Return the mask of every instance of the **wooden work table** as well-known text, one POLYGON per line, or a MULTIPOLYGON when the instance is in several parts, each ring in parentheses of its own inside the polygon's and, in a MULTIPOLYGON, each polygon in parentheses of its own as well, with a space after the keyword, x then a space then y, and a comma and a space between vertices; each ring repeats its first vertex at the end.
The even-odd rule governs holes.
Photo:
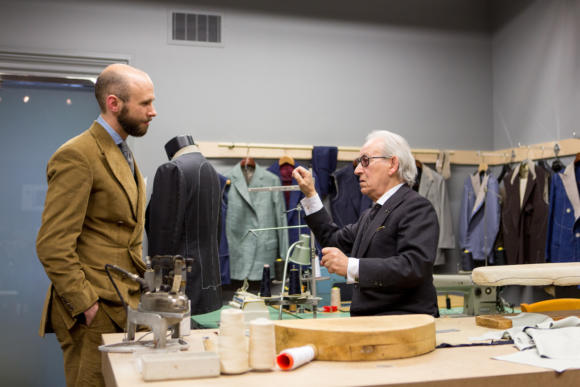
MULTIPOLYGON (((250 372, 239 375, 224 375, 214 378, 178 380, 155 382, 144 382, 136 369, 133 354, 119 353, 103 353, 103 369, 107 386, 261 386, 266 387, 301 386, 415 386, 454 387, 458 386, 481 387, 496 386, 525 387, 542 386, 580 386, 580 369, 566 371, 560 375, 553 370, 495 360, 490 357, 516 352, 515 346, 503 345, 441 348, 427 354, 406 359, 364 362, 342 362, 314 361, 293 371, 250 372)), ((474 317, 436 319, 437 343, 460 344, 470 343, 468 337, 479 336, 491 329, 476 326, 474 317)), ((202 336, 212 334, 216 330, 193 330, 191 335, 185 339, 192 344, 190 350, 199 350, 202 336)), ((103 336, 104 343, 109 344, 121 341, 124 334, 108 334, 103 336)))

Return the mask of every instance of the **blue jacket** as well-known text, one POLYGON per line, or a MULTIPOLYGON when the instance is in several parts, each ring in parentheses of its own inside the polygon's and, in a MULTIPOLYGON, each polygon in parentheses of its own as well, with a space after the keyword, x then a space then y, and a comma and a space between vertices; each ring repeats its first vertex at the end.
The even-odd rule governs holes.
POLYGON ((366 196, 362 194, 360 190, 358 177, 354 173, 354 169, 352 164, 337 170, 333 173, 334 183, 329 195, 333 221, 340 227, 356 223, 359 219, 362 213, 372 205, 372 200, 366 196))
POLYGON ((337 164, 338 148, 335 146, 314 146, 312 152, 312 166, 314 173, 316 173, 319 179, 319 187, 318 192, 321 198, 326 197, 332 184, 331 174, 335 171, 337 164))
POLYGON ((576 167, 573 162, 561 173, 556 173, 552 175, 550 190, 549 211, 547 239, 546 246, 546 259, 550 262, 580 262, 580 197, 578 191, 578 183, 580 180, 580 165, 576 167))
POLYGON ((499 229, 500 221, 500 208, 498 183, 493 174, 485 174, 481 183, 479 174, 469 175, 465 180, 459 220, 459 244, 462 251, 467 250, 472 253, 473 260, 491 260, 493 246, 499 229))

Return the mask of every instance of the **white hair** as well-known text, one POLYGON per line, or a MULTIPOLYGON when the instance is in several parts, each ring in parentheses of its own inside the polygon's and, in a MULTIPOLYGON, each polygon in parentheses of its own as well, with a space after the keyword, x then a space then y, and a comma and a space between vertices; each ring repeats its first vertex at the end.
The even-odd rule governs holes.
POLYGON ((399 161, 399 167, 397 171, 398 177, 411 186, 414 184, 417 173, 416 163, 409 146, 406 140, 400 135, 384 130, 378 130, 370 133, 366 139, 365 146, 370 143, 378 139, 382 141, 384 155, 389 157, 396 156, 399 161))

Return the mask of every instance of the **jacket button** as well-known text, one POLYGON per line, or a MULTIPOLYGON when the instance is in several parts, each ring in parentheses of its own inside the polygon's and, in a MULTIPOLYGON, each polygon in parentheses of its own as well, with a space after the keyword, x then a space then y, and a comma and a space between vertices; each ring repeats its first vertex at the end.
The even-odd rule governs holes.
POLYGON ((580 238, 580 232, 578 233, 577 233, 574 235, 578 238, 580 238))
POLYGON ((570 213, 571 211, 570 207, 569 209, 568 207, 566 210, 566 213, 570 213))

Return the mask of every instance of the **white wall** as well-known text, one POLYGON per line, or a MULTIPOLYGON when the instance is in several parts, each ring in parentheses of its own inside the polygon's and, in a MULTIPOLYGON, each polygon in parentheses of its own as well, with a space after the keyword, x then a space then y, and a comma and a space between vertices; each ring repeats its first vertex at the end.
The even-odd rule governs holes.
POLYGON ((146 137, 135 141, 133 147, 144 173, 152 177, 157 166, 165 160, 163 144, 177 134, 191 133, 196 140, 332 145, 360 145, 366 133, 374 129, 389 129, 403 134, 413 147, 489 149, 492 145, 490 47, 489 37, 484 27, 486 18, 484 3, 477 1, 468 6, 457 0, 439 1, 435 6, 428 1, 396 2, 370 1, 321 1, 315 9, 307 2, 298 2, 279 10, 268 2, 246 1, 247 6, 232 6, 238 2, 216 1, 227 8, 210 7, 193 2, 149 1, 0 1, 0 47, 92 53, 115 53, 132 56, 132 64, 149 72, 156 85, 158 116, 146 137), (173 8, 195 11, 217 11, 223 14, 223 49, 167 45, 167 12, 173 8), (347 19, 349 9, 354 13, 352 20, 347 19))

